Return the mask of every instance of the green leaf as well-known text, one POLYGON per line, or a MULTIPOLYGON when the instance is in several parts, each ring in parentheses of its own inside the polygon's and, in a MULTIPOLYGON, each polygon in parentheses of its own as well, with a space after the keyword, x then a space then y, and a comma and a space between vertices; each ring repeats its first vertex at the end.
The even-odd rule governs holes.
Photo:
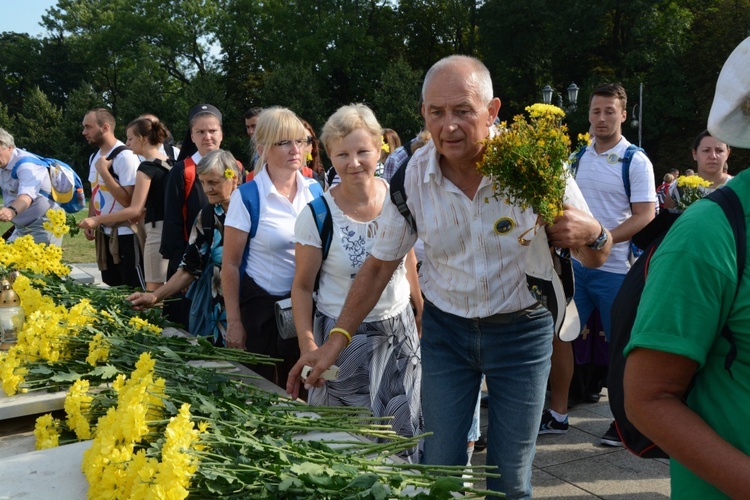
POLYGON ((29 373, 34 374, 39 374, 46 375, 54 373, 54 371, 47 366, 45 365, 38 365, 33 368, 29 370, 29 373))
POLYGON ((90 376, 96 376, 100 377, 105 380, 113 379, 120 373, 118 369, 114 366, 110 364, 106 364, 108 365, 99 366, 90 372, 90 376))
POLYGON ((430 498, 452 498, 452 492, 460 491, 463 487, 460 478, 450 477, 441 477, 436 480, 430 491, 430 498))
POLYGON ((50 381, 59 382, 74 382, 80 378, 81 378, 81 374, 74 372, 67 373, 59 373, 51 377, 50 381))
POLYGON ((287 476, 279 483, 278 490, 281 492, 287 491, 290 487, 300 488, 304 486, 303 482, 297 478, 292 476, 287 476))
POLYGON ((378 480, 378 476, 369 472, 368 474, 363 474, 358 476, 347 485, 344 489, 356 489, 363 490, 371 488, 378 480))
POLYGON ((373 499, 378 500, 386 500, 390 495, 390 490, 387 486, 379 482, 374 484, 370 490, 373 499))
POLYGON ((317 464, 310 462, 303 462, 298 464, 294 464, 290 469, 290 471, 299 475, 307 474, 310 475, 318 475, 322 474, 326 472, 327 467, 317 464))

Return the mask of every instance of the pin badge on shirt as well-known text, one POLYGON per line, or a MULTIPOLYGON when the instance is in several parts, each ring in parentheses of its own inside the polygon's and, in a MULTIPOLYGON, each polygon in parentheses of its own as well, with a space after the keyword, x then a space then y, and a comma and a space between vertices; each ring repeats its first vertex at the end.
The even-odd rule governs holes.
POLYGON ((506 234, 512 231, 515 227, 515 223, 512 218, 507 217, 503 217, 494 222, 494 227, 496 234, 506 234))
POLYGON ((614 164, 618 162, 619 161, 621 161, 619 157, 616 153, 610 153, 607 157, 607 162, 611 164, 614 164))

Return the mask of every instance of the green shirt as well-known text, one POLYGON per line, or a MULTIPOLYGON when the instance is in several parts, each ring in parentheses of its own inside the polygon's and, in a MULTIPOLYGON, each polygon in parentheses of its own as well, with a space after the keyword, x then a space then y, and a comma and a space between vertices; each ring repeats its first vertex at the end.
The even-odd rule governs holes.
MULTIPOLYGON (((750 455, 750 433, 747 426, 750 421, 750 279, 746 265, 736 303, 734 299, 737 282, 736 246, 732 229, 720 206, 710 201, 697 201, 679 218, 653 257, 630 341, 625 350, 626 355, 636 346, 680 355, 696 361, 699 365, 695 384, 688 397, 688 406, 701 416, 719 435, 745 453, 750 455), (725 320, 734 334, 738 355, 731 368, 733 379, 723 366, 730 344, 719 335, 725 320)), ((725 498, 721 492, 696 476, 673 459, 671 463, 672 498, 725 498)), ((746 222, 750 214, 750 170, 745 170, 728 183, 743 202, 746 222)))

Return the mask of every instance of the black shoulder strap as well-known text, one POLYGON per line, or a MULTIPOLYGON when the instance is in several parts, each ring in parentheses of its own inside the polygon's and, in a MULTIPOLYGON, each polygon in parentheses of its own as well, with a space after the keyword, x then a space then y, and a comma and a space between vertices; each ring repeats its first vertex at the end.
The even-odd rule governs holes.
POLYGON ((173 165, 175 161, 173 145, 174 142, 171 136, 168 136, 163 143, 163 146, 165 153, 173 165))
POLYGON ((106 158, 106 159, 111 161, 115 159, 122 151, 130 149, 126 146, 122 145, 115 148, 114 148, 106 158))
MULTIPOLYGON (((130 149, 126 146, 123 145, 115 147, 106 158, 108 160, 113 162, 116 157, 123 151, 130 149)), ((114 163, 112 163, 109 168, 109 171, 113 178, 119 183, 119 176, 115 173, 114 168, 114 163)))
POLYGON ((412 139, 405 144, 404 145, 404 149, 407 155, 407 162, 408 164, 408 160, 414 155, 413 147, 415 140, 416 139, 412 139))
POLYGON ((407 221, 412 230, 416 233, 417 229, 416 222, 406 203, 407 197, 404 188, 405 175, 408 162, 407 162, 396 171, 390 181, 390 196, 392 201, 396 206, 401 214, 407 221))
MULTIPOLYGON (((738 276, 734 299, 736 301, 746 264, 746 226, 744 212, 741 201, 735 192, 730 187, 723 187, 716 190, 706 197, 712 200, 720 206, 724 212, 731 226, 735 239, 737 259, 737 270, 738 276)), ((730 345, 730 349, 726 357, 724 366, 732 378, 731 366, 736 358, 737 354, 737 348, 733 333, 725 322, 721 334, 730 345)))
POLYGON ((332 186, 334 180, 336 175, 336 170, 332 167, 331 166, 327 173, 327 182, 329 186, 332 186))

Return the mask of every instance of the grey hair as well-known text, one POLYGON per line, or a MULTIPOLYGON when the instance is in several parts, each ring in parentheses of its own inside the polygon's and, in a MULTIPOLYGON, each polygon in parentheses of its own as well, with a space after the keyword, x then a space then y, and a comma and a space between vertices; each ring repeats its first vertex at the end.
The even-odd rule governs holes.
POLYGON ((0 146, 7 147, 5 148, 11 147, 15 147, 14 137, 8 132, 4 129, 0 127, 0 146))
POLYGON ((236 160, 232 153, 226 150, 218 149, 211 151, 204 156, 196 166, 196 172, 198 175, 215 173, 223 175, 226 169, 232 169, 238 179, 241 178, 242 173, 236 160))
POLYGON ((425 76, 422 88, 422 100, 424 101, 427 87, 433 76, 444 71, 444 70, 458 66, 468 66, 471 70, 471 79, 475 87, 477 95, 484 104, 489 104, 494 97, 493 87, 490 73, 487 67, 480 60, 473 57, 462 55, 452 55, 439 60, 430 68, 425 76))

